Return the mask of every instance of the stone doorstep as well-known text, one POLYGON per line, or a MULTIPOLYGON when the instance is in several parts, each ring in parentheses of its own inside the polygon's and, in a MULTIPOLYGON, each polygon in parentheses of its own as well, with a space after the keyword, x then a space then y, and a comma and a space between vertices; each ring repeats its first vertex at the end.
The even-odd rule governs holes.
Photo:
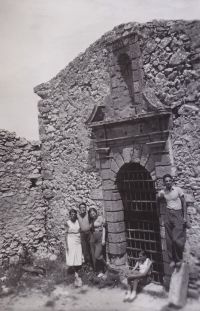
POLYGON ((167 298, 167 296, 168 296, 166 291, 163 286, 152 282, 151 283, 145 286, 144 287, 142 290, 143 293, 145 293, 162 298, 167 298))

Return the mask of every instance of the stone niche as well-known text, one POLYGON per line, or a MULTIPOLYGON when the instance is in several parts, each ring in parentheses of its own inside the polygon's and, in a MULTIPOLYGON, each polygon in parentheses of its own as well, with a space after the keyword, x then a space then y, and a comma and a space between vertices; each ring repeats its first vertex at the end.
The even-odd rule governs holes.
MULTIPOLYGON (((170 274, 166 247, 162 207, 158 213, 156 201, 156 193, 160 188, 162 176, 167 173, 172 173, 173 161, 170 145, 171 112, 165 108, 152 91, 143 84, 142 64, 137 36, 133 35, 113 42, 109 46, 110 98, 101 105, 95 107, 87 123, 92 129, 96 152, 96 165, 100 172, 102 180, 105 213, 107 222, 108 238, 107 253, 112 263, 116 265, 133 264, 135 259, 131 257, 131 247, 135 256, 141 247, 145 248, 147 252, 153 256, 154 246, 159 244, 157 251, 161 253, 157 263, 154 258, 155 280, 160 283, 167 282, 170 274), (133 191, 131 187, 126 197, 119 184, 128 181, 124 174, 132 171, 134 167, 142 173, 145 185, 150 185, 153 194, 151 199, 147 198, 137 197, 133 199, 133 191), (136 215, 140 208, 149 215, 152 228, 139 226, 136 215), (158 224, 157 237, 150 238, 150 233, 154 234, 154 222, 158 224)), ((135 181, 132 174, 132 179, 128 185, 133 185, 135 181)), ((135 192, 140 193, 139 187, 135 192)))

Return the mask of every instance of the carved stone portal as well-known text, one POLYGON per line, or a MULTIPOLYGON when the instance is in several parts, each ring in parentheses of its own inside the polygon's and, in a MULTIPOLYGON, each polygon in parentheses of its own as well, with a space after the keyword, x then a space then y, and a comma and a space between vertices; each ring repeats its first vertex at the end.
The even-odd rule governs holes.
POLYGON ((152 90, 143 86, 138 38, 127 38, 119 44, 114 43, 110 47, 110 69, 111 89, 110 100, 95 108, 87 122, 92 129, 96 152, 96 162, 101 174, 106 218, 108 225, 108 240, 107 251, 111 261, 117 265, 129 264, 133 265, 140 249, 144 248, 154 261, 153 272, 154 280, 161 283, 169 278, 168 258, 167 254, 163 221, 163 208, 159 214, 156 202, 156 192, 160 187, 162 176, 167 173, 171 173, 172 163, 171 154, 169 149, 170 145, 171 112, 164 107, 152 90))

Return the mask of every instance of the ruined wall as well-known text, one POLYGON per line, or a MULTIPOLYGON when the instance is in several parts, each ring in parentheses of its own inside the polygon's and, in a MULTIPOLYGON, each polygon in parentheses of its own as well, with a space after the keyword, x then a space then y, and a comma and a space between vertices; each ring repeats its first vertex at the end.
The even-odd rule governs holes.
MULTIPOLYGON (((50 81, 35 88, 35 92, 42 98, 39 103, 40 123, 40 135, 42 143, 42 172, 44 180, 44 194, 49 203, 48 218, 48 231, 52 248, 61 238, 63 225, 68 209, 83 200, 87 202, 88 206, 96 205, 102 207, 101 181, 98 171, 94 164, 95 158, 93 150, 94 146, 90 136, 90 130, 86 127, 85 122, 89 116, 95 104, 101 104, 106 102, 107 106, 113 106, 114 102, 110 98, 109 57, 109 50, 107 44, 115 40, 132 33, 137 34, 139 41, 139 65, 143 70, 143 88, 149 87, 166 107, 172 107, 174 121, 172 135, 172 151, 174 158, 174 165, 173 170, 178 185, 182 186, 189 195, 190 206, 189 211, 192 215, 192 229, 188 230, 188 235, 190 259, 194 263, 192 272, 193 280, 190 284, 195 293, 199 292, 196 278, 200 277, 200 251, 197 245, 200 234, 200 215, 199 206, 200 202, 199 141, 199 119, 200 77, 199 73, 200 67, 200 41, 199 36, 200 22, 166 21, 155 21, 150 23, 142 24, 131 23, 119 26, 106 34, 72 62, 54 78, 50 81)), ((117 105, 113 108, 116 114, 126 118, 133 110, 122 107, 119 100, 117 105)), ((114 72, 110 72, 112 79, 116 79, 116 86, 118 77, 114 72)), ((165 168, 161 165, 160 170, 164 172, 165 168)), ((127 100, 127 105, 131 105, 131 101, 127 100)), ((124 87, 124 94, 129 94, 124 87)), ((121 88, 119 95, 123 92, 121 88)))
POLYGON ((42 190, 40 144, 39 142, 33 142, 31 143, 24 139, 16 137, 15 133, 10 133, 1 129, 0 134, 0 264, 13 263, 17 263, 24 254, 25 249, 30 252, 34 252, 38 250, 43 250, 46 248, 45 235, 45 208, 42 196, 42 190))

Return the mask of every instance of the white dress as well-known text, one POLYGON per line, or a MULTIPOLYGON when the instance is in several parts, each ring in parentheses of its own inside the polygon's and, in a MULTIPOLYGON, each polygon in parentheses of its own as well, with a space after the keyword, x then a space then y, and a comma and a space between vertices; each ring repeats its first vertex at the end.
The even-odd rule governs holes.
POLYGON ((80 233, 80 228, 78 220, 77 219, 74 223, 70 220, 67 221, 68 229, 67 239, 68 247, 68 251, 66 251, 66 262, 67 266, 78 266, 82 265, 82 251, 80 233))

